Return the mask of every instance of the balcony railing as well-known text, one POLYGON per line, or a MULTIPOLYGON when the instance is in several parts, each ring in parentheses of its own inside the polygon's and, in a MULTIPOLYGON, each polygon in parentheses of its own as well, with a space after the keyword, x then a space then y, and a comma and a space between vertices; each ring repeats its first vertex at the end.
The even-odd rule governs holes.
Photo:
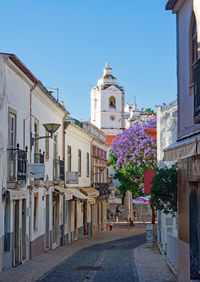
POLYGON ((94 185, 93 185, 95 189, 97 189, 99 191, 99 195, 102 197, 103 196, 108 196, 111 192, 109 188, 109 184, 107 183, 94 183, 94 185))
POLYGON ((17 144, 17 148, 16 149, 12 148, 7 150, 8 152, 8 182, 12 182, 21 183, 26 182, 27 174, 27 152, 28 148, 26 146, 26 150, 23 150, 19 149, 19 144, 17 144))
POLYGON ((39 153, 34 154, 34 163, 44 163, 44 153, 45 152, 41 153, 41 150, 39 150, 39 153))
POLYGON ((58 159, 54 159, 53 162, 53 177, 54 181, 64 181, 64 162, 62 159, 61 161, 59 157, 58 159))

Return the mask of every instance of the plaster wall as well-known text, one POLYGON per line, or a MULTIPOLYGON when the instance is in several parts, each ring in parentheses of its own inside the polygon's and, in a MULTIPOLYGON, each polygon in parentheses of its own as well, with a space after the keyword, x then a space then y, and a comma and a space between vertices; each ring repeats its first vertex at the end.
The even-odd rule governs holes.
POLYGON ((157 108, 157 156, 158 166, 161 167, 167 166, 171 166, 173 162, 165 162, 163 161, 164 155, 164 149, 166 148, 177 140, 177 121, 178 115, 177 106, 177 102, 176 100, 165 106, 161 106, 157 108))
POLYGON ((71 161, 71 171, 75 171, 78 172, 78 150, 81 150, 81 176, 79 176, 79 184, 67 184, 67 187, 89 187, 91 184, 91 177, 90 179, 91 173, 91 143, 93 138, 87 134, 84 130, 75 125, 71 124, 67 127, 65 137, 65 142, 66 150, 65 148, 66 167, 66 171, 68 170, 67 163, 67 145, 71 146, 71 152, 72 156, 71 161), (89 176, 87 176, 87 153, 89 153, 89 176))
MULTIPOLYGON (((33 92, 32 103, 32 132, 34 135, 34 122, 38 122, 39 132, 39 136, 45 136, 45 129, 43 125, 43 124, 48 123, 57 123, 61 125, 54 135, 57 136, 57 156, 56 158, 60 157, 61 161, 63 159, 62 156, 63 153, 62 150, 63 149, 62 144, 63 117, 65 116, 65 113, 55 105, 54 104, 49 98, 48 100, 46 96, 39 88, 37 86, 33 92)), ((54 140, 50 138, 49 141, 49 158, 45 158, 45 175, 48 175, 49 180, 52 181, 53 179, 53 161, 54 157, 53 152, 53 148, 54 140)), ((45 151, 45 139, 41 139, 40 141, 39 139, 39 149, 41 149, 41 152, 45 151)), ((32 155, 32 163, 34 159, 34 148, 33 146, 32 155)))
MULTIPOLYGON (((20 145, 20 149, 23 149, 23 144, 25 148, 25 146, 29 146, 29 136, 28 132, 29 116, 29 90, 31 85, 30 81, 26 80, 22 73, 16 74, 14 69, 14 65, 7 59, 0 55, 0 118, 2 126, 0 128, 0 215, 1 213, 0 222, 0 271, 2 268, 8 267, 12 265, 12 245, 8 256, 8 260, 6 260, 6 255, 4 252, 3 240, 4 238, 4 222, 5 202, 2 197, 2 189, 7 188, 7 169, 8 165, 7 161, 8 137, 8 116, 9 108, 15 111, 16 117, 16 144, 18 143, 20 145), (25 130, 23 130, 23 122, 25 119, 25 130), (22 143, 25 138, 25 144, 22 143)), ((12 235, 14 227, 13 226, 13 200, 10 203, 10 212, 9 233, 12 235)), ((28 225, 28 215, 26 221, 26 225, 27 247, 28 245, 29 232, 28 225)), ((28 191, 27 194, 26 203, 28 209, 28 191)), ((19 227, 22 227, 21 216, 20 218, 19 227)), ((21 213, 21 208, 22 204, 20 199, 20 215, 21 213)), ((26 188, 26 184, 22 187, 26 188)), ((28 252, 27 255, 28 258, 28 252)))
POLYGON ((186 0, 178 11, 177 20, 178 24, 177 29, 178 27, 178 35, 177 33, 178 39, 178 110, 179 112, 178 138, 196 131, 200 129, 200 125, 193 122, 194 104, 193 86, 190 83, 190 36, 191 20, 193 9, 196 15, 197 23, 197 31, 198 43, 200 40, 200 6, 198 0, 186 0))

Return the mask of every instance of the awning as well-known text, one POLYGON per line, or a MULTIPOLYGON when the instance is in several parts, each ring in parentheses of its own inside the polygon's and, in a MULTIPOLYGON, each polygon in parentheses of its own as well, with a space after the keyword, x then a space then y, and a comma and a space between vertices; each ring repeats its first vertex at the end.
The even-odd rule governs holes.
POLYGON ((80 192, 77 188, 66 188, 74 195, 72 196, 80 200, 90 200, 93 199, 89 197, 80 192))
POLYGON ((132 200, 133 203, 136 204, 146 204, 150 205, 150 201, 151 197, 150 196, 147 196, 143 197, 139 197, 132 200))
POLYGON ((182 141, 178 141, 174 143, 165 149, 164 150, 164 161, 171 161, 178 160, 186 158, 197 155, 199 150, 200 142, 200 135, 197 135, 186 139, 182 141))
POLYGON ((95 198, 93 197, 98 197, 99 195, 99 191, 96 189, 92 187, 82 187, 81 186, 80 191, 87 196, 91 197, 95 198))
POLYGON ((25 199, 26 197, 26 188, 23 189, 22 187, 22 189, 18 188, 10 188, 12 189, 7 189, 9 192, 10 196, 10 200, 14 200, 25 199))
POLYGON ((60 185, 54 185, 54 189, 56 193, 57 192, 61 194, 64 194, 65 196, 65 200, 71 200, 73 198, 73 194, 67 189, 69 188, 65 188, 58 186, 60 185))

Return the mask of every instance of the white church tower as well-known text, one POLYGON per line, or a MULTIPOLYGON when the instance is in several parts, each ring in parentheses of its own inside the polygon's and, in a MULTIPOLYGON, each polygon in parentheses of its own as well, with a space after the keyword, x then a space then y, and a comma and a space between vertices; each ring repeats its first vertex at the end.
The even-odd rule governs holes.
POLYGON ((97 86, 93 87, 91 93, 91 123, 93 124, 103 131, 108 137, 110 136, 111 138, 122 132, 124 128, 124 89, 121 85, 120 87, 117 80, 112 74, 112 67, 111 69, 108 63, 107 63, 102 77, 98 81, 97 86))

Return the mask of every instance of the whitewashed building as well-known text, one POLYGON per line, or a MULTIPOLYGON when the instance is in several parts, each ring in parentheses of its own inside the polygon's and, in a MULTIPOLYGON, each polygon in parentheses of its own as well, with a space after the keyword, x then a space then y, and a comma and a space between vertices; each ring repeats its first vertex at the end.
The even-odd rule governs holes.
POLYGON ((61 244, 63 233, 63 219, 61 215, 62 207, 61 195, 72 198, 71 194, 63 191, 64 181, 64 157, 63 153, 64 127, 64 119, 68 113, 53 97, 42 84, 18 58, 13 54, 0 53, 0 58, 0 115, 1 119, 0 134, 0 208, 1 215, 0 226, 0 269, 5 269, 18 264, 43 252, 46 248, 53 247, 61 244), (42 136, 48 136, 42 124, 55 123, 59 124, 59 128, 53 138, 37 139, 42 136), (39 175, 36 167, 40 166, 39 171, 39 175))
POLYGON ((199 209, 200 203, 199 191, 200 187, 200 134, 200 50, 199 46, 200 38, 200 5, 199 0, 168 0, 166 6, 166 10, 171 10, 176 15, 177 31, 177 70, 178 110, 178 127, 177 142, 165 150, 165 160, 169 161, 178 160, 178 238, 179 254, 178 281, 200 281, 200 246, 200 232, 199 223, 200 213, 199 209))
MULTIPOLYGON (((177 106, 177 102, 176 100, 171 103, 167 105, 163 106, 159 106, 157 109, 157 160, 159 168, 170 167, 175 162, 168 162, 164 161, 164 149, 175 142, 177 138, 177 113, 178 115, 177 106)), ((174 272, 177 273, 178 269, 178 237, 177 220, 177 216, 172 217, 172 214, 166 214, 163 212, 157 211, 157 216, 158 220, 157 227, 157 240, 164 254, 174 269, 174 272)))
MULTIPOLYGON (((99 186, 97 188, 93 183, 93 178, 98 176, 94 167, 93 160, 93 148, 96 143, 101 143, 98 147, 103 146, 105 154, 104 163, 100 165, 106 169, 105 165, 107 145, 105 141, 101 141, 101 136, 103 133, 92 125, 83 123, 68 117, 65 124, 65 155, 67 176, 66 177, 66 185, 68 189, 73 195, 73 199, 68 202, 67 211, 68 216, 66 216, 66 237, 68 242, 82 238, 84 235, 88 235, 92 236, 101 231, 101 230, 105 230, 106 220, 106 209, 107 211, 106 201, 101 200, 101 190, 99 186), (71 175, 77 175, 77 181, 71 183, 71 175)), ((105 171, 101 177, 103 183, 107 183, 107 176, 105 171)))
POLYGON ((145 123, 151 118, 155 117, 155 114, 148 114, 143 110, 139 110, 137 106, 137 104, 129 104, 127 103, 124 108, 124 124, 126 129, 127 129, 134 125, 134 123, 138 122, 139 124, 143 124, 145 123))

